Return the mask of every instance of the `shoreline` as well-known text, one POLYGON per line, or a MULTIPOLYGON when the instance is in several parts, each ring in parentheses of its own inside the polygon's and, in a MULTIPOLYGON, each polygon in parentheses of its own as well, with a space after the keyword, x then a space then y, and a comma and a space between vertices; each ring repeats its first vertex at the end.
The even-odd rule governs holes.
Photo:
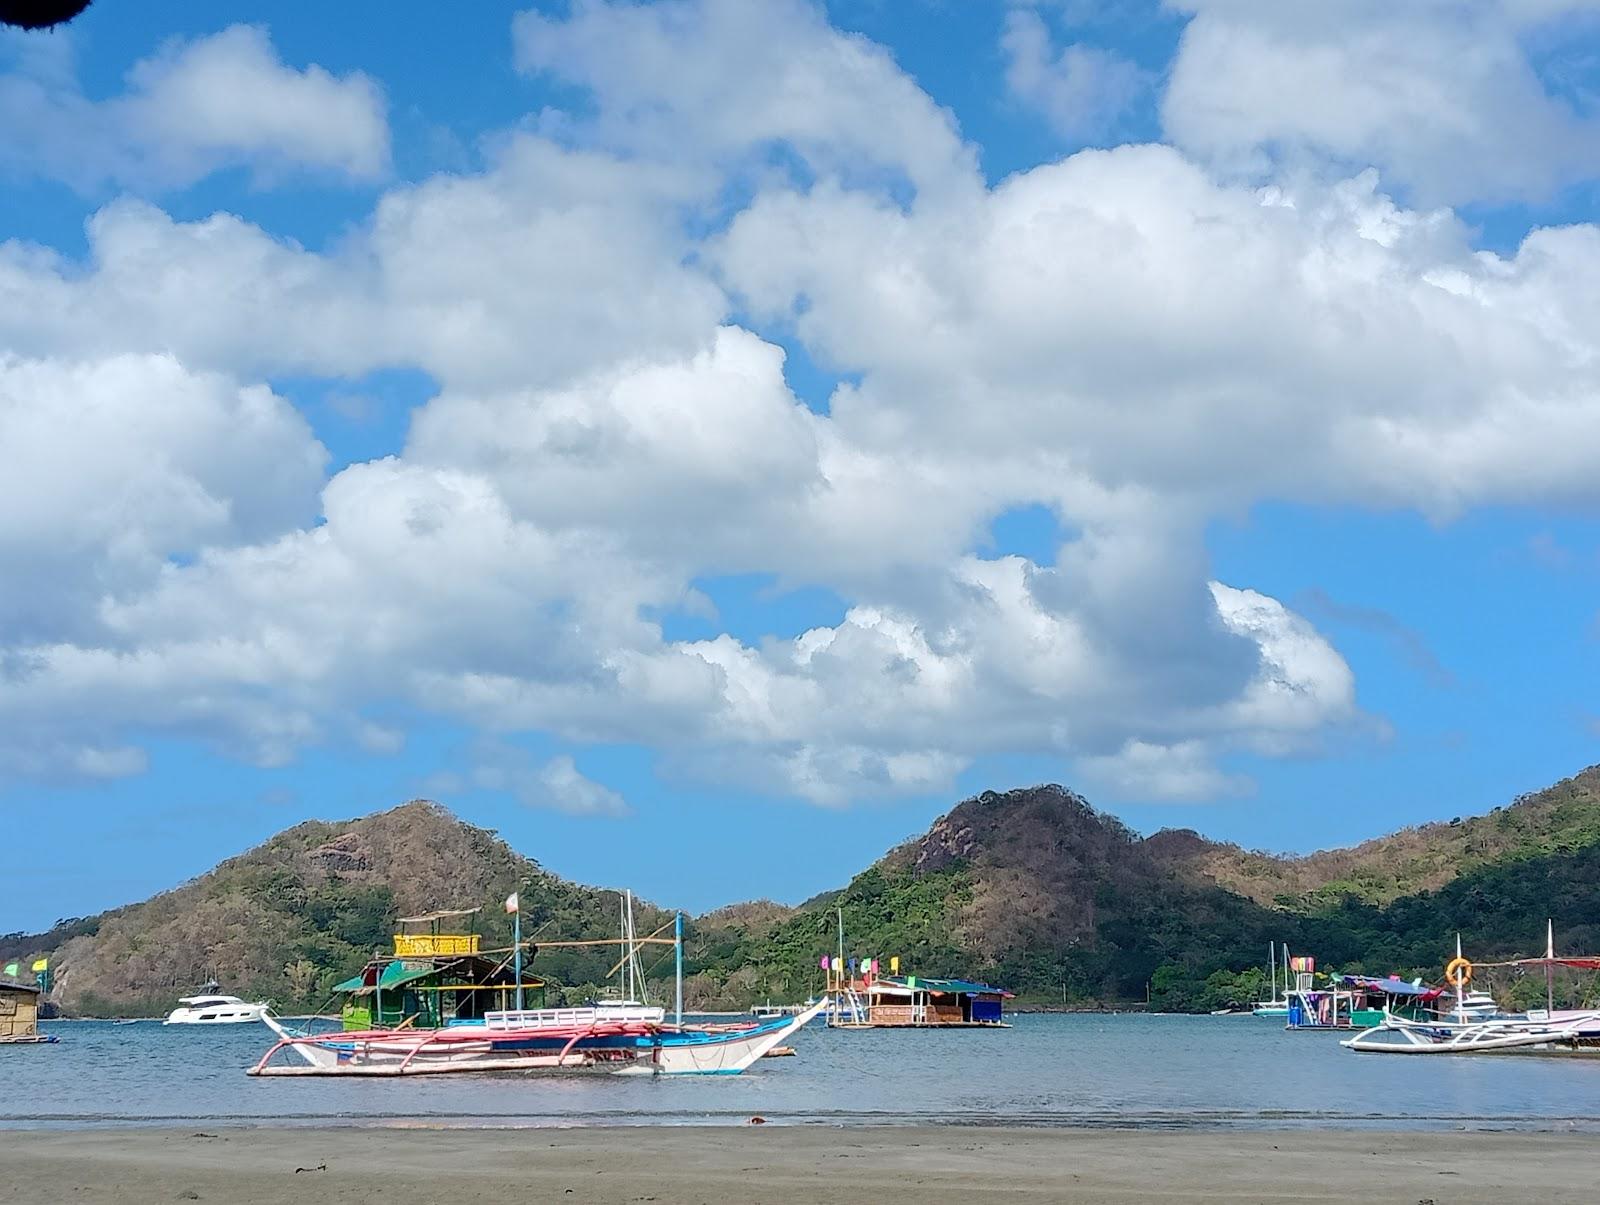
POLYGON ((1354 1187, 1364 1198, 1409 1202, 1591 1201, 1600 1161, 1592 1135, 1555 1133, 1379 1131, 1343 1128, 1273 1130, 996 1128, 977 1126, 593 1126, 523 1129, 462 1129, 415 1122, 382 1127, 340 1126, 0 1130, 7 1174, 0 1182, 0 1204, 63 1200, 111 1205, 158 1200, 248 1200, 258 1205, 305 1200, 351 1202, 390 1199, 552 1199, 620 1203, 852 1202, 880 1193, 956 1194, 981 1200, 1108 1202, 1305 1202, 1347 1199, 1354 1187))

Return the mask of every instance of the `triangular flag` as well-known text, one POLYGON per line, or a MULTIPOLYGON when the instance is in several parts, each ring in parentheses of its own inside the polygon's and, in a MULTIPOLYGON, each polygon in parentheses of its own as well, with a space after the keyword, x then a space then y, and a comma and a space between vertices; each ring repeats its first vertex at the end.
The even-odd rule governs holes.
POLYGON ((514 892, 506 898, 504 906, 507 914, 515 914, 519 912, 519 893, 514 892))

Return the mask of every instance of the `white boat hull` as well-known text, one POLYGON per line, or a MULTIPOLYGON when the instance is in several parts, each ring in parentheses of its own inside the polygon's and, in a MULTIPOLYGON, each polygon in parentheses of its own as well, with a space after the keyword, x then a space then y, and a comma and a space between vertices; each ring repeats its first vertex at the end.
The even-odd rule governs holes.
POLYGON ((1526 1017, 1499 1018, 1475 1022, 1419 1022, 1388 1016, 1383 1024, 1363 1031, 1340 1044, 1355 1052, 1418 1055, 1481 1054, 1504 1052, 1593 1056, 1600 1053, 1600 1046, 1590 1044, 1600 1040, 1600 1013, 1547 1014, 1537 1020, 1526 1017))
POLYGON ((269 1006, 264 1003, 247 1003, 234 1006, 198 1008, 177 1008, 162 1021, 163 1025, 210 1025, 249 1024, 259 1022, 265 1019, 269 1006))

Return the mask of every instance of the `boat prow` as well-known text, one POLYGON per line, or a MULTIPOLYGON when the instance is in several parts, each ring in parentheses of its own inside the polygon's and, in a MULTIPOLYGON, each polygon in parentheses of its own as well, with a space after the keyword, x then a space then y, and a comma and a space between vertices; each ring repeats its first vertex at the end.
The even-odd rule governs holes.
POLYGON ((732 1031, 705 1031, 683 1030, 677 1033, 663 1032, 651 1072, 662 1074, 738 1074, 747 1069, 821 1014, 830 1002, 827 996, 793 1017, 732 1031))

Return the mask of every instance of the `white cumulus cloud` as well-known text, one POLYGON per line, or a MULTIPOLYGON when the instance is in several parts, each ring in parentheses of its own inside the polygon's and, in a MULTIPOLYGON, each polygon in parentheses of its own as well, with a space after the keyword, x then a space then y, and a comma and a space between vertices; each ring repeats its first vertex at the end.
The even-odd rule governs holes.
POLYGON ((389 137, 385 98, 375 81, 359 71, 337 76, 314 64, 300 70, 281 62, 264 28, 239 24, 213 35, 170 43, 130 68, 124 93, 100 101, 84 94, 72 66, 70 34, 57 33, 50 41, 10 41, 15 62, 0 77, 0 121, 10 133, 0 144, 0 167, 57 178, 83 190, 115 186, 162 189, 186 186, 215 171, 240 166, 252 168, 262 180, 308 170, 361 179, 375 179, 389 168, 389 137))

